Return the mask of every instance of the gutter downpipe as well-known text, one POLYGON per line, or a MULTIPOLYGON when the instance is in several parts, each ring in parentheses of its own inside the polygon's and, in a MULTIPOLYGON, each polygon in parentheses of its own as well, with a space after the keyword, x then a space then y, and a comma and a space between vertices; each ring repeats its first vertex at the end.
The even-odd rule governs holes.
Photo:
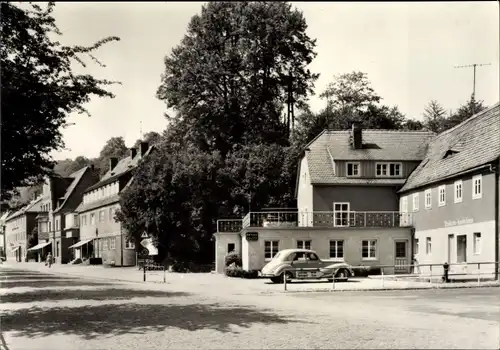
POLYGON ((500 164, 500 156, 497 160, 496 166, 492 166, 490 163, 490 171, 495 172, 495 278, 498 282, 500 276, 499 275, 500 246, 500 217, 499 219, 500 213, 500 170, 499 172, 500 164))

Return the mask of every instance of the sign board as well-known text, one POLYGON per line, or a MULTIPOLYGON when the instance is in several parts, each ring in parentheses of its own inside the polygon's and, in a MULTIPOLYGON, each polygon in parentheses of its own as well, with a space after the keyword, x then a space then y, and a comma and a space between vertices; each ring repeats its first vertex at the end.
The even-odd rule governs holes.
POLYGON ((454 220, 444 221, 444 227, 451 227, 465 225, 474 223, 474 220, 471 218, 462 218, 464 219, 454 220))
POLYGON ((143 235, 142 233, 141 238, 149 238, 149 236, 147 232, 143 232, 143 235))
POLYGON ((158 255, 158 249, 154 245, 151 238, 145 238, 139 243, 148 250, 150 256, 151 255, 158 255))
POLYGON ((258 232, 247 232, 245 236, 246 236, 247 241, 258 241, 258 232))

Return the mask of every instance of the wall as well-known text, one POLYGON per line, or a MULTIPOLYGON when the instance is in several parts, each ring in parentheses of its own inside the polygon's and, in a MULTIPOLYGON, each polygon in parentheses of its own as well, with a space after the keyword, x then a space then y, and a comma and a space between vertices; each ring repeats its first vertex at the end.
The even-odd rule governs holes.
POLYGON ((333 211, 333 202, 350 202, 350 210, 355 211, 399 211, 399 197, 397 193, 398 188, 389 186, 385 187, 379 186, 321 186, 315 185, 313 189, 313 211, 333 211))
MULTIPOLYGON (((495 246, 495 220, 492 221, 442 228, 427 230, 415 231, 415 237, 418 241, 418 253, 414 254, 419 264, 440 264, 431 268, 436 275, 442 273, 442 265, 446 262, 453 264, 457 264, 457 236, 465 235, 467 242, 466 253, 467 263, 488 262, 495 262, 495 251, 493 247, 495 246), (474 254, 474 235, 475 231, 481 233, 481 246, 479 254, 474 254), (427 238, 431 238, 431 249, 429 255, 426 251, 426 242, 427 238), (450 246, 448 239, 449 235, 453 235, 453 239, 450 246), (450 257, 448 251, 450 247, 450 257)), ((450 272, 457 272, 471 272, 477 268, 477 266, 470 266, 464 269, 464 266, 451 266, 450 272)), ((481 272, 493 272, 494 268, 493 264, 481 266, 481 272)), ((430 267, 421 267, 422 273, 430 273, 430 267)))
MULTIPOLYGON (((311 240, 311 249, 316 251, 321 259, 330 259, 330 240, 344 240, 344 260, 351 265, 377 266, 378 265, 395 265, 395 240, 401 239, 407 241, 407 253, 408 263, 411 263, 411 229, 407 228, 374 229, 366 228, 329 229, 307 228, 274 229, 264 228, 251 228, 251 232, 258 232, 259 236, 258 241, 247 241, 244 235, 247 229, 242 230, 242 246, 243 268, 247 270, 258 269, 260 270, 266 263, 264 251, 266 240, 279 240, 279 250, 297 248, 297 240, 311 240), (367 260, 362 258, 362 240, 377 240, 376 259, 367 260)), ((394 269, 385 269, 384 273, 394 273, 394 269)))
POLYGON ((113 209, 115 211, 119 209, 119 205, 118 201, 114 202, 114 203, 84 212, 79 214, 80 230, 80 240, 88 239, 96 237, 96 228, 98 233, 98 237, 102 237, 113 236, 120 233, 120 224, 114 220, 114 212, 110 214, 110 209, 113 209), (93 212, 95 215, 95 223, 91 225, 90 217, 93 212), (103 221, 99 221, 99 212, 104 211, 103 217, 103 221), (86 216, 86 219, 82 218, 86 216))
POLYGON ((472 199, 472 177, 477 174, 471 174, 463 177, 437 183, 405 194, 408 199, 408 212, 412 213, 414 226, 417 231, 422 230, 429 230, 441 228, 445 227, 445 221, 465 219, 471 219, 475 223, 484 222, 494 220, 495 214, 495 177, 493 173, 483 172, 482 177, 483 189, 482 198, 478 199, 472 199), (454 182, 460 178, 462 181, 463 198, 461 203, 454 203, 454 182), (446 204, 443 207, 438 205, 439 196, 438 189, 439 185, 445 185, 446 204), (431 188, 431 193, 432 205, 430 209, 425 209, 425 190, 431 188), (413 202, 413 194, 418 192, 419 198, 419 206, 418 211, 414 211, 413 202))
MULTIPOLYGON (((301 161, 300 166, 300 173, 298 181, 297 202, 298 212, 313 212, 313 187, 310 181, 309 170, 306 156, 304 156, 301 161)), ((299 216, 299 226, 305 226, 308 224, 306 222, 302 222, 299 216)))
POLYGON ((6 248, 6 255, 8 260, 15 261, 24 261, 27 251, 28 230, 27 229, 27 219, 25 215, 20 215, 10 219, 5 222, 6 248), (12 253, 12 248, 16 247, 21 246, 20 250, 12 253))
POLYGON ((389 177, 397 179, 407 178, 415 168, 419 165, 420 161, 407 162, 395 161, 385 161, 363 160, 355 161, 335 160, 335 164, 336 176, 343 177, 347 177, 346 164, 348 163, 355 162, 359 162, 361 171, 359 178, 376 178, 376 163, 383 162, 398 163, 402 163, 402 171, 401 176, 397 177, 389 177))
POLYGON ((228 245, 231 243, 235 245, 235 252, 241 256, 242 249, 241 244, 241 238, 240 233, 234 233, 217 233, 214 235, 216 239, 216 251, 215 255, 216 271, 218 273, 224 273, 225 263, 225 256, 229 253, 228 249, 228 245))

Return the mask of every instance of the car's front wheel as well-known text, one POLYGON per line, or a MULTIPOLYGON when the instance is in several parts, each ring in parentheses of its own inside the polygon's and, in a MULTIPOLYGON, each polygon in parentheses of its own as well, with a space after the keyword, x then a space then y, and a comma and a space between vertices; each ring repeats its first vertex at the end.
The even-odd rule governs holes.
POLYGON ((274 283, 283 283, 284 281, 284 276, 286 276, 286 281, 289 282, 293 277, 292 273, 288 271, 284 273, 282 273, 278 276, 271 278, 271 281, 274 283))
POLYGON ((335 275, 335 279, 343 280, 347 280, 350 275, 348 271, 345 269, 341 269, 337 271, 335 275))

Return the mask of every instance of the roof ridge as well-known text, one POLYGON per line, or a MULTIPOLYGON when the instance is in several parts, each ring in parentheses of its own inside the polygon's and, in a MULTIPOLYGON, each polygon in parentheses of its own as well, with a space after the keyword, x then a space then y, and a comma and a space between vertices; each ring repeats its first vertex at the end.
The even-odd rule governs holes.
MULTIPOLYGON (((419 130, 411 130, 391 129, 362 129, 362 131, 379 132, 387 132, 404 133, 409 134, 414 133, 418 133, 435 134, 435 133, 431 131, 419 130)), ((346 133, 351 131, 350 129, 344 130, 326 129, 327 132, 339 132, 346 133)))
POLYGON ((437 135, 440 136, 445 134, 449 134, 452 131, 458 129, 471 121, 476 119, 486 113, 494 109, 500 105, 500 102, 495 103, 495 104, 488 107, 482 111, 477 113, 473 115, 469 118, 456 125, 451 128, 446 130, 439 134, 437 135))

